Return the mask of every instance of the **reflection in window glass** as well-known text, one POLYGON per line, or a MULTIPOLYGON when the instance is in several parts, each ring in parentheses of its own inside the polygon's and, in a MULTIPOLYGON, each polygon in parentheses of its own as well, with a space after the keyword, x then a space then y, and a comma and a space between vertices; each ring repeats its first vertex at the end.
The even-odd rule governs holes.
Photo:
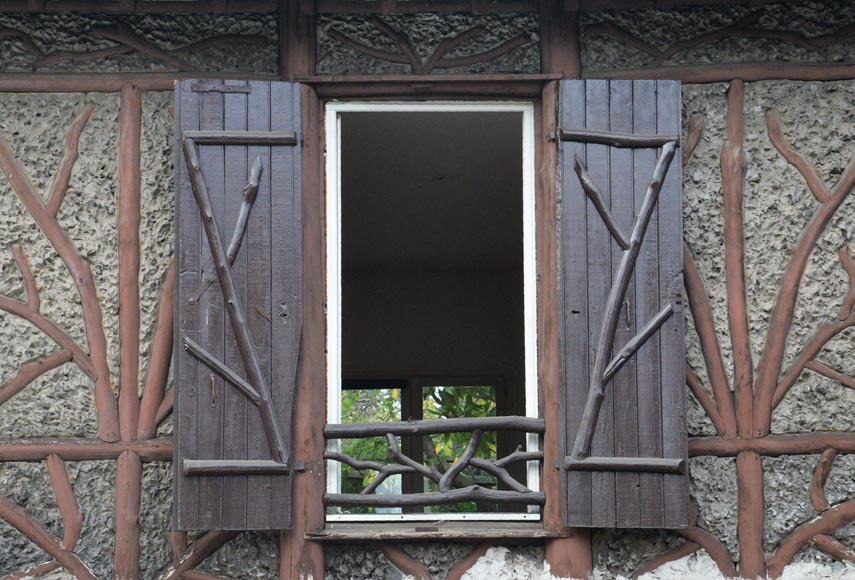
MULTIPOLYGON (((342 393, 342 423, 353 423, 386 422, 401 420, 401 388, 345 388, 342 393)), ((386 437, 371 437, 360 439, 343 439, 341 445, 342 454, 364 461, 373 461, 386 464, 388 452, 386 437)), ((372 470, 358 471, 347 465, 342 464, 341 493, 358 494, 376 477, 377 472, 372 470)), ((400 475, 394 475, 385 480, 376 490, 376 494, 397 494, 402 492, 402 480, 400 475)), ((400 513, 400 508, 349 507, 343 509, 341 513, 400 513)))
MULTIPOLYGON (((451 418, 496 416, 496 405, 495 388, 491 386, 428 386, 423 388, 422 406, 424 419, 446 419, 451 418)), ((464 453, 472 434, 463 432, 432 435, 423 439, 423 452, 426 465, 435 467, 440 472, 444 472, 464 453)), ((472 485, 478 485, 490 489, 497 489, 496 478, 482 471, 472 467, 466 467, 454 481, 454 487, 466 487, 472 485)), ((465 503, 428 507, 428 511, 438 513, 451 513, 485 511, 496 511, 488 506, 477 505, 474 501, 465 503)), ((491 460, 496 460, 496 432, 484 432, 476 450, 475 457, 491 460)), ((436 483, 426 479, 424 491, 433 492, 439 490, 436 483)))

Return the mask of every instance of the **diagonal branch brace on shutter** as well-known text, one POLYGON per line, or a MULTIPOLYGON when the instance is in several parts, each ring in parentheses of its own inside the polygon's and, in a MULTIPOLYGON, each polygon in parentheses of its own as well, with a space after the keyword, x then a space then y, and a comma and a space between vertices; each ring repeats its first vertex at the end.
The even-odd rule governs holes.
MULTIPOLYGON (((281 431, 277 423, 268 385, 240 302, 231 269, 246 229, 246 224, 257 190, 261 169, 260 160, 256 160, 245 188, 242 207, 235 233, 227 251, 224 246, 214 215, 213 206, 202 172, 193 136, 194 132, 207 144, 231 142, 228 132, 196 132, 186 131, 182 140, 182 146, 189 172, 191 185, 200 213, 203 226, 240 354, 248 375, 246 382, 227 365, 184 336, 184 347, 188 352, 239 390, 258 408, 273 461, 287 469, 288 454, 281 431)), ((206 461, 202 464, 194 464, 192 460, 185 460, 184 475, 272 473, 275 469, 269 461, 206 461)), ((239 145, 260 142, 267 144, 296 145, 296 140, 291 133, 286 140, 279 135, 249 134, 242 134, 239 145)))
MULTIPOLYGON (((650 220, 657 203, 662 184, 678 147, 677 140, 668 140, 672 136, 630 136, 602 131, 561 131, 562 141, 569 135, 580 141, 631 147, 654 147, 663 146, 628 239, 623 234, 604 203, 596 185, 577 155, 575 162, 575 169, 583 188, 597 210, 611 234, 624 251, 610 291, 596 347, 595 356, 585 407, 570 456, 565 464, 567 469, 592 469, 581 460, 588 458, 601 406, 605 396, 605 387, 618 370, 661 326, 673 313, 674 307, 669 303, 657 314, 610 360, 619 317, 620 306, 624 303, 629 285, 650 220)), ((608 469, 606 463, 600 461, 595 463, 605 470, 614 470, 614 464, 608 469)), ((665 468, 673 470, 678 468, 677 464, 665 468)))

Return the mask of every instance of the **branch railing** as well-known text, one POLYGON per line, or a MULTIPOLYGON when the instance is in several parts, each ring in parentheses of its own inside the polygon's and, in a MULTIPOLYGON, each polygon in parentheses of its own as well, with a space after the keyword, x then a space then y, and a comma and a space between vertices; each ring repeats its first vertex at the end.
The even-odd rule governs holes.
POLYGON ((325 459, 346 465, 357 471, 372 471, 377 473, 359 493, 327 493, 324 498, 325 505, 343 507, 416 507, 452 504, 472 501, 524 505, 544 505, 545 493, 531 489, 524 483, 517 480, 508 469, 511 465, 533 461, 542 462, 543 454, 541 450, 530 451, 519 448, 504 457, 489 459, 476 457, 476 452, 485 432, 516 432, 543 435, 545 431, 544 419, 515 416, 410 421, 349 424, 328 424, 324 430, 325 440, 357 439, 385 436, 387 445, 387 457, 386 462, 360 459, 332 449, 324 454, 325 459), (420 462, 402 453, 397 436, 428 436, 448 433, 470 433, 469 441, 460 456, 442 472, 435 465, 420 462), (377 488, 390 477, 414 472, 435 484, 438 491, 418 493, 402 493, 376 494, 377 488), (466 481, 459 477, 466 468, 477 469, 493 477, 509 489, 494 489, 466 481))

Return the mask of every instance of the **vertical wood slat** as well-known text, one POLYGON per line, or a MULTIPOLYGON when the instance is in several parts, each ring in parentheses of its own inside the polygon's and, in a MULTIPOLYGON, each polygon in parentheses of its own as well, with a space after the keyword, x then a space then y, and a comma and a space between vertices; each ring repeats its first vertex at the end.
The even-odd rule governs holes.
MULTIPOLYGON (((252 267, 248 282, 248 299, 246 303, 248 322, 253 340, 259 353, 266 353, 260 360, 268 382, 275 394, 275 388, 272 378, 270 354, 271 342, 271 316, 272 310, 270 292, 271 273, 269 268, 255 266, 270 264, 271 214, 271 149, 266 147, 256 146, 248 148, 248 163, 251 164, 260 157, 263 168, 255 205, 250 216, 245 243, 248 260, 252 267)), ((270 508, 271 478, 267 476, 249 476, 247 480, 247 527, 251 529, 264 529, 270 527, 270 508)), ((270 131, 270 83, 252 81, 250 85, 247 128, 252 131, 270 131)), ((271 455, 264 433, 258 410, 249 406, 247 427, 248 459, 270 459, 271 455)))
MULTIPOLYGON (((636 378, 636 365, 634 357, 613 378, 613 411, 614 455, 618 457, 638 457, 638 426, 636 378)), ((609 177, 612 213, 623 232, 630 232, 635 213, 633 189, 633 150, 621 148, 610 148, 609 177)), ((615 520, 618 527, 636 527, 639 522, 639 473, 615 473, 615 520)), ((632 133, 633 109, 633 83, 629 81, 610 81, 609 115, 611 131, 632 133)), ((635 335, 637 326, 635 286, 635 278, 632 279, 624 303, 621 307, 615 342, 623 345, 635 335)), ((623 253, 619 245, 610 241, 612 266, 610 280, 614 278, 623 253)))
MULTIPOLYGON (((581 420, 582 406, 587 390, 588 365, 587 237, 579 234, 586 231, 586 198, 573 168, 574 156, 578 153, 585 161, 585 145, 578 143, 566 142, 560 148, 559 156, 561 183, 558 192, 560 198, 558 262, 561 273, 559 277, 559 351, 560 366, 559 370, 561 415, 560 453, 562 458, 570 453, 576 428, 581 420)), ((591 476, 589 472, 565 472, 562 478, 562 519, 579 526, 591 526, 591 476)), ((581 127, 585 125, 585 82, 561 83, 559 98, 559 126, 581 127)))
MULTIPOLYGON (((226 145, 224 149, 224 217, 221 227, 226 243, 230 242, 241 206, 243 189, 247 174, 247 146, 226 145)), ((226 384, 223 397, 224 409, 223 430, 224 434, 223 459, 247 459, 247 400, 237 390, 226 384)), ((222 517, 223 527, 231 529, 245 529, 248 497, 246 477, 225 477, 223 481, 222 517)), ((224 93, 224 114, 223 129, 228 130, 247 130, 247 95, 243 93, 224 93)), ((242 245, 232 266, 232 272, 241 303, 248 306, 247 295, 248 265, 246 245, 242 245)), ((246 373, 231 325, 226 322, 224 331, 225 347, 225 363, 245 378, 246 373)), ((227 85, 245 84, 237 81, 225 81, 227 85)), ((216 292, 220 288, 215 284, 209 291, 216 292)))
POLYGON ((201 244, 201 227, 199 213, 192 195, 181 195, 191 190, 189 175, 180 142, 182 130, 194 130, 199 128, 199 111, 197 95, 190 91, 191 80, 179 81, 175 102, 175 117, 177 125, 174 133, 176 157, 175 169, 176 181, 176 242, 175 246, 176 270, 178 275, 177 296, 174 304, 175 334, 174 347, 175 351, 174 382, 176 392, 174 422, 177 441, 173 468, 174 494, 174 528, 182 529, 195 526, 198 520, 198 479, 181 477, 182 459, 197 457, 196 433, 197 363, 182 353, 182 336, 186 336, 199 343, 198 325, 199 311, 197 303, 190 300, 198 291, 201 244))
MULTIPOLYGON (((598 340, 611 283, 612 262, 610 248, 612 243, 610 233, 592 203, 588 200, 587 214, 588 262, 588 337, 589 359, 592 365, 595 358, 594 349, 598 340)), ((592 472, 591 477, 591 504, 598 509, 592 511, 592 526, 597 527, 613 527, 615 523, 615 474, 611 472, 592 472)), ((609 82, 604 80, 586 81, 586 128, 598 130, 609 130, 609 82)), ((614 396, 607 396, 602 405, 591 447, 591 456, 614 456, 614 429, 613 418, 614 396)), ((605 202, 611 206, 611 193, 609 167, 610 148, 606 145, 587 144, 587 167, 591 176, 600 186, 605 202)))
MULTIPOLYGON (((197 450, 199 458, 223 459, 223 449, 224 381, 208 369, 200 369, 198 375, 196 408, 197 450)), ((221 291, 217 285, 211 285, 199 298, 200 319, 198 323, 199 344, 220 360, 224 359, 225 310, 221 291)), ((209 191, 217 223, 224 224, 224 146, 203 146, 199 152, 200 165, 209 191)), ((221 526, 223 480, 221 476, 203 477, 199 483, 199 528, 204 529, 215 529, 221 526)), ((222 130, 224 117, 224 93, 209 91, 200 94, 200 130, 222 130)), ((214 274, 214 268, 208 241, 202 234, 201 269, 202 279, 214 274)))
MULTIPOLYGON (((636 354, 638 397, 638 437, 639 455, 645 457, 662 457, 662 427, 660 398, 660 337, 657 332, 636 354)), ((647 234, 644 240, 636 269, 636 316, 639 321, 648 320, 660 310, 658 250, 658 206, 651 219, 647 234)), ((663 527, 663 516, 662 479, 660 475, 643 473, 640 477, 640 525, 644 527, 663 527)), ((657 98, 655 81, 637 81, 634 85, 633 105, 634 115, 633 131, 639 134, 656 134, 656 104, 657 98)), ((656 163, 657 150, 642 148, 633 151, 635 205, 637 213, 643 199, 643 193, 649 181, 651 169, 656 163)))
MULTIPOLYGON (((591 456, 686 459, 683 323, 679 295, 682 266, 681 184, 679 163, 671 163, 656 212, 651 221, 621 313, 613 348, 618 349, 666 305, 677 302, 675 312, 608 385, 591 448, 591 456)), ((628 235, 660 152, 649 148, 627 149, 569 141, 561 143, 560 289, 559 296, 563 328, 559 328, 561 361, 562 453, 572 448, 588 388, 590 367, 606 300, 622 252, 579 184, 572 162, 574 153, 584 153, 581 157, 618 226, 628 235)), ((586 527, 679 528, 688 525, 688 476, 653 473, 594 472, 589 475, 572 470, 564 473, 562 514, 568 526, 586 527)), ((645 135, 680 133, 680 84, 675 82, 637 81, 588 81, 561 81, 560 128, 604 130, 645 135)))
MULTIPOLYGON (((269 459, 271 454, 258 409, 230 385, 215 377, 212 399, 211 372, 182 348, 184 335, 191 338, 243 378, 247 375, 230 320, 226 317, 220 284, 207 278, 213 273, 208 240, 204 235, 183 157, 179 153, 177 170, 177 253, 181 275, 177 300, 176 379, 179 412, 176 421, 176 529, 286 529, 291 525, 291 476, 208 475, 186 477, 181 472, 182 459, 269 459), (208 283, 207 290, 197 297, 200 285, 208 283), (184 377, 193 377, 189 386, 184 377)), ((202 172, 225 246, 231 241, 240 211, 249 170, 257 157, 262 158, 262 176, 245 235, 231 272, 236 288, 236 302, 242 307, 262 370, 270 386, 277 422, 288 450, 291 446, 291 423, 301 324, 302 252, 300 147, 284 145, 228 145, 211 143, 197 146, 202 172)), ((299 87, 288 83, 252 82, 250 93, 192 92, 192 80, 179 84, 176 112, 178 140, 183 129, 215 130, 300 131, 299 87)), ((226 81, 226 84, 246 84, 241 81, 226 81)))
MULTIPOLYGON (((271 186, 272 190, 271 223, 273 235, 271 241, 271 293, 273 310, 272 321, 273 373, 279 386, 272 396, 279 422, 290 427, 282 432, 288 449, 292 446, 291 429, 302 317, 302 261, 301 146, 274 148, 271 153, 272 161, 271 186)), ((299 84, 274 83, 271 87, 271 131, 293 131, 301 135, 300 96, 299 84)), ((292 478, 277 478, 271 493, 271 527, 279 530, 291 526, 291 492, 292 478)))
MULTIPOLYGON (((681 165, 678 158, 672 165, 666 176, 660 195, 659 210, 659 245, 660 303, 675 303, 675 313, 660 329, 662 381, 662 455, 667 458, 686 458, 688 446, 685 417, 685 363, 684 324, 682 304, 682 214, 681 165)), ((663 475, 664 527, 671 528, 685 526, 689 517, 687 476, 673 475, 663 475)), ((662 132, 679 133, 681 126, 681 87, 678 81, 657 81, 657 131, 662 132)))

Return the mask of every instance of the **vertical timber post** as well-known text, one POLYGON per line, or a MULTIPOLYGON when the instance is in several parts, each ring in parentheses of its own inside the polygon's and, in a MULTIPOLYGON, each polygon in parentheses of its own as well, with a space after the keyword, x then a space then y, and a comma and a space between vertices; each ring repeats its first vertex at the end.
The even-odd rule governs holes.
MULTIPOLYGON (((303 271, 304 297, 303 328, 298 366, 293 431, 293 460, 305 463, 305 470, 293 474, 293 525, 290 531, 280 533, 280 549, 279 576, 281 580, 318 580, 324 577, 324 553, 322 544, 305 540, 305 533, 322 530, 324 521, 323 494, 325 487, 325 474, 323 426, 325 422, 326 389, 317 387, 325 384, 324 328, 323 249, 321 167, 320 103, 313 89, 303 86, 301 90, 303 139, 302 174, 303 271)), ((293 82, 297 76, 314 74, 316 55, 315 15, 301 13, 300 0, 280 0, 279 21, 280 39, 280 78, 293 82)))
MULTIPOLYGON (((545 529, 570 533, 567 537, 546 541, 545 556, 554 577, 588 578, 593 568, 590 531, 582 529, 567 529, 563 527, 560 505, 561 489, 561 473, 558 468, 562 458, 557 435, 559 431, 558 378, 559 361, 558 326, 557 232, 557 143, 547 143, 547 137, 557 129, 557 83, 547 83, 542 94, 540 132, 536 141, 539 145, 540 158, 539 162, 538 222, 541 226, 538 231, 539 326, 539 382, 542 394, 542 409, 546 424, 546 436, 544 441, 543 488, 547 496, 543 519, 545 529)), ((564 79, 581 78, 579 19, 578 13, 565 10, 562 0, 540 0, 541 51, 541 65, 543 73, 561 74, 564 79)))
MULTIPOLYGON (((139 297, 141 190, 140 145, 141 141, 142 101, 139 88, 132 84, 124 84, 121 89, 119 132, 119 157, 118 161, 119 183, 118 199, 119 275, 120 388, 119 401, 119 417, 121 440, 127 442, 136 441, 140 408, 139 389, 139 340, 140 326, 139 297)), ((116 480, 116 510, 114 558, 115 579, 124 580, 136 580, 139 576, 140 548, 140 527, 139 518, 141 501, 142 465, 140 457, 134 451, 125 451, 118 457, 116 480)))

